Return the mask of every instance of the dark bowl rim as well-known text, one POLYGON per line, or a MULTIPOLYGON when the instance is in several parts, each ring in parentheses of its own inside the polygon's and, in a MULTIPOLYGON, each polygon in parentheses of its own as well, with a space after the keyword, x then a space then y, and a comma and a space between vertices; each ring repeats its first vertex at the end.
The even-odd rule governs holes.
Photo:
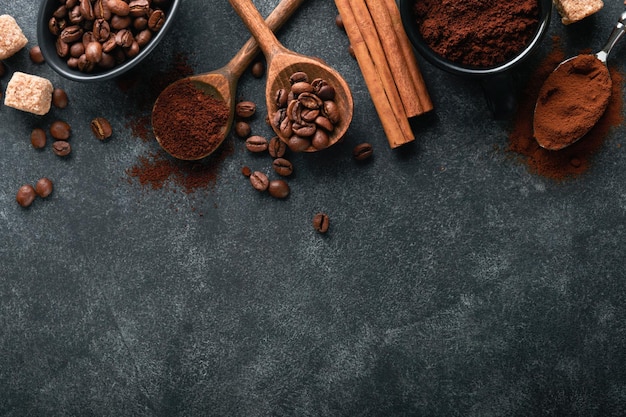
POLYGON ((492 67, 482 68, 470 67, 459 64, 449 60, 436 53, 428 46, 419 33, 419 30, 413 16, 411 8, 418 0, 399 0, 399 3, 402 22, 406 33, 416 50, 426 59, 432 64, 441 69, 458 75, 473 76, 485 76, 502 73, 516 66, 531 54, 547 32, 551 21, 552 11, 552 0, 538 0, 541 10, 541 14, 539 24, 532 39, 520 54, 501 64, 492 67))
POLYGON ((48 31, 48 22, 51 16, 55 0, 43 0, 40 5, 37 18, 37 41, 46 62, 53 70, 63 77, 73 81, 82 82, 92 82, 109 80, 118 77, 133 68, 141 62, 155 49, 165 36, 173 24, 175 17, 180 5, 181 0, 172 0, 170 4, 167 8, 167 15, 163 26, 137 56, 109 70, 91 73, 85 73, 69 68, 64 60, 56 54, 55 37, 48 31))

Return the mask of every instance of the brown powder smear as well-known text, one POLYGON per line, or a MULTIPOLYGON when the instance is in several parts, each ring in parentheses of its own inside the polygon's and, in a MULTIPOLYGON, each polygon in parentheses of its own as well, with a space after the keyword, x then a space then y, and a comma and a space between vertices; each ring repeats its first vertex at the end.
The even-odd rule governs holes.
POLYGON ((517 154, 522 162, 526 164, 531 172, 551 179, 560 180, 578 177, 589 169, 593 157, 602 146, 612 127, 620 125, 623 121, 623 100, 622 93, 623 75, 613 68, 609 68, 613 83, 611 97, 606 111, 595 126, 579 141, 560 151, 551 151, 540 147, 533 136, 533 115, 535 104, 541 88, 544 82, 550 74, 565 57, 559 46, 559 39, 555 36, 553 49, 534 71, 521 94, 518 107, 509 136, 508 150, 517 154))

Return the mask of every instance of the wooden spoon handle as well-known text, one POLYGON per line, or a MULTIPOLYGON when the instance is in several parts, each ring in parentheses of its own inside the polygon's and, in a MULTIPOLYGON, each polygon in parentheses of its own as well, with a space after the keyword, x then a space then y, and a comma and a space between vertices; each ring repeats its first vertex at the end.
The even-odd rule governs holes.
POLYGON ((258 43, 263 52, 268 60, 277 53, 283 51, 284 47, 280 43, 272 31, 256 8, 251 0, 229 0, 230 4, 242 20, 258 43))
MULTIPOLYGON (((231 60, 227 65, 236 78, 240 77, 259 52, 259 45, 254 37, 251 37, 231 60)), ((293 14, 305 0, 281 0, 280 2, 267 18, 264 22, 272 32, 276 32, 293 14)))

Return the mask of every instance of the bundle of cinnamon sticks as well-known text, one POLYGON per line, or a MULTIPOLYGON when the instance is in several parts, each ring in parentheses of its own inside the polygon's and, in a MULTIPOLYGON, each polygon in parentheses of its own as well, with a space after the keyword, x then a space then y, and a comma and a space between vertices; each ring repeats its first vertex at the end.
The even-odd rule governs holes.
POLYGON ((404 30, 398 8, 394 0, 335 0, 335 2, 374 105, 391 148, 395 148, 412 141, 415 137, 410 126, 409 119, 431 111, 433 106, 414 54, 412 46, 404 30))

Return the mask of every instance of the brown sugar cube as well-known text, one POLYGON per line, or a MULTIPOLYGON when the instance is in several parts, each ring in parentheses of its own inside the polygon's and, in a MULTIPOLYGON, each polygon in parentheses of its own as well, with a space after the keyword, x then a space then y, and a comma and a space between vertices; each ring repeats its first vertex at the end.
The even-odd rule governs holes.
POLYGON ((53 85, 48 79, 20 72, 15 72, 7 85, 4 103, 6 106, 38 115, 45 115, 50 110, 52 99, 53 85))
POLYGON ((6 15, 0 15, 0 61, 10 57, 26 46, 28 41, 21 29, 13 17, 5 14, 6 15))
POLYGON ((563 24, 568 25, 581 20, 599 11, 603 6, 603 0, 552 0, 555 6, 562 18, 561 20, 563 24))

